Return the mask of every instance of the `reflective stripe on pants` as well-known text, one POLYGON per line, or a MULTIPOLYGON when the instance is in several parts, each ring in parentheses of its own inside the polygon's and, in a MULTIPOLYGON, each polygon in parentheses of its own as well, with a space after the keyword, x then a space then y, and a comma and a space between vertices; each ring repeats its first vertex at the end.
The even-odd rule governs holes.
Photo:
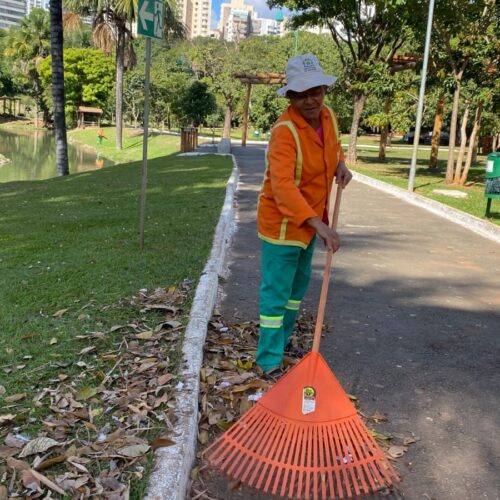
POLYGON ((315 239, 314 238, 306 249, 294 246, 277 245, 262 241, 261 269, 262 275, 260 291, 260 332, 257 353, 257 364, 266 371, 281 365, 284 349, 292 333, 296 318, 300 305, 309 283, 311 272, 311 263, 314 250, 315 239))

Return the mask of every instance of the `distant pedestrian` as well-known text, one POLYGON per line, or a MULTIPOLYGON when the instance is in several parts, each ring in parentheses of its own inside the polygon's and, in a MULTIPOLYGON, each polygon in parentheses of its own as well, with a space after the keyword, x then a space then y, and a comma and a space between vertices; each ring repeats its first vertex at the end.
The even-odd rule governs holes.
POLYGON ((98 140, 98 144, 102 144, 104 138, 105 140, 106 138, 104 131, 101 127, 98 131, 97 136, 98 140))
POLYGON ((260 192, 257 219, 259 236, 262 240, 260 303, 260 332, 256 360, 258 365, 265 373, 274 378, 280 377, 282 360, 290 340, 298 311, 309 284, 316 234, 322 239, 328 249, 338 250, 340 243, 337 232, 328 226, 329 197, 334 177, 344 187, 350 182, 352 175, 345 165, 336 116, 332 110, 323 104, 327 88, 336 81, 336 77, 324 73, 316 57, 310 53, 290 58, 286 70, 287 85, 278 90, 278 94, 287 98, 290 104, 273 127, 266 156, 266 170, 264 182, 260 192))

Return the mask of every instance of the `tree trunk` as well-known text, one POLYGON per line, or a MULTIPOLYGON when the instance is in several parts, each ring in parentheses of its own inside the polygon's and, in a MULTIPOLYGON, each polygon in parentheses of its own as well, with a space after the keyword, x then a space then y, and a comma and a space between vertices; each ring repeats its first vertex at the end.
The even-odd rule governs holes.
POLYGON ((492 147, 492 152, 496 152, 497 146, 497 145, 499 142, 500 134, 496 134, 493 136, 492 147))
POLYGON ((227 106, 226 109, 225 114, 224 125, 223 134, 223 138, 228 139, 230 138, 231 128, 231 124, 232 112, 230 106, 227 106))
POLYGON ((34 108, 35 106, 34 115, 34 125, 35 129, 38 129, 39 125, 39 121, 38 114, 39 113, 38 104, 35 99, 34 108))
POLYGON ((477 163, 477 159, 479 144, 479 138, 478 134, 475 139, 475 142, 473 146, 472 155, 472 162, 471 160, 472 165, 475 165, 477 163))
POLYGON ((444 94, 441 94, 438 99, 436 106, 436 110, 432 136, 431 151, 429 166, 429 169, 433 169, 437 168, 438 153, 439 149, 440 141, 440 137, 442 128, 444 108, 445 96, 444 94))
POLYGON ((125 36, 123 30, 118 26, 118 32, 116 48, 116 112, 116 150, 122 150, 123 113, 123 89, 124 67, 124 54, 125 36))
POLYGON ((449 184, 453 182, 454 166, 454 152, 456 136, 458 113, 460 96, 461 88, 461 81, 457 79, 456 83, 456 87, 454 93, 452 112, 450 128, 450 132, 449 147, 447 165, 445 180, 446 183, 449 184))
POLYGON ((242 135, 242 146, 244 147, 246 146, 248 129, 249 116, 251 96, 252 84, 247 82, 246 94, 244 106, 243 118, 242 135))
POLYGON ((357 160, 357 136, 359 125, 360 120, 366 99, 366 94, 362 92, 356 92, 354 99, 354 106, 352 122, 351 126, 348 150, 347 158, 347 162, 352 165, 356 164, 357 160))
POLYGON ((37 104, 38 108, 43 114, 43 120, 42 127, 47 127, 50 120, 50 115, 49 110, 44 98, 43 94, 44 90, 38 73, 36 71, 28 73, 29 78, 32 79, 33 85, 34 98, 37 104))
POLYGON ((394 131, 392 129, 388 135, 387 146, 391 146, 392 144, 392 140, 394 135, 394 131))
POLYGON ((57 172, 59 176, 64 176, 69 174, 67 141, 64 99, 65 101, 64 88, 63 47, 62 0, 51 0, 50 7, 51 41, 52 71, 53 116, 55 131, 57 172))
POLYGON ((391 107, 391 98, 386 98, 384 105, 384 113, 386 116, 387 121, 381 128, 379 148, 379 152, 378 159, 384 161, 386 158, 386 149, 388 137, 389 124, 388 117, 391 107))
POLYGON ((469 144, 469 148, 465 165, 460 181, 460 185, 464 185, 467 180, 468 173, 471 165, 472 155, 476 140, 479 131, 482 113, 483 107, 483 103, 481 100, 476 111, 473 129, 470 137, 469 144))
POLYGON ((462 170, 462 164, 466 146, 467 140, 467 124, 468 116, 471 104, 467 103, 463 116, 462 120, 461 131, 461 139, 459 152, 456 164, 454 178, 453 183, 456 184, 460 183, 461 176, 462 170))

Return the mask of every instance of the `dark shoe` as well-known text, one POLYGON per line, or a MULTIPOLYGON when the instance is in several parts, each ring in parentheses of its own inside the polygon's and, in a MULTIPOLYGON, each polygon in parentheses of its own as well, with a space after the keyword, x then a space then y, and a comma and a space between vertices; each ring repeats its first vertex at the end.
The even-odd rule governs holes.
POLYGON ((306 350, 305 352, 302 348, 293 346, 291 343, 288 343, 285 348, 285 354, 291 357, 296 358, 303 358, 306 354, 306 350))
POLYGON ((269 380, 276 381, 280 379, 284 374, 284 371, 280 368, 282 367, 277 367, 265 372, 264 373, 264 377, 269 380))

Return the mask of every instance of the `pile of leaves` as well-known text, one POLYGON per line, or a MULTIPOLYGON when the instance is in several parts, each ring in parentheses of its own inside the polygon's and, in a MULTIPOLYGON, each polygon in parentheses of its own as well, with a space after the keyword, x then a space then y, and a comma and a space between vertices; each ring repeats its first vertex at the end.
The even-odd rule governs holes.
MULTIPOLYGON (((90 498, 111 500, 128 499, 131 483, 142 478, 146 471, 150 449, 173 444, 168 435, 168 429, 172 427, 175 392, 183 386, 176 375, 183 331, 182 306, 188 294, 188 285, 180 288, 158 289, 151 294, 144 291, 128 300, 128 304, 137 307, 140 319, 127 324, 113 326, 107 334, 112 334, 118 339, 112 350, 103 351, 99 344, 106 336, 105 332, 92 332, 77 337, 77 341, 83 341, 89 344, 80 351, 80 359, 76 363, 81 370, 77 376, 71 377, 63 373, 69 363, 57 363, 61 373, 35 395, 30 404, 34 408, 43 409, 43 422, 35 422, 33 417, 19 419, 22 410, 19 406, 26 395, 21 394, 4 397, 0 414, 0 500, 8 498, 90 498), (36 437, 29 434, 33 426, 38 429, 36 437), (108 371, 102 371, 105 366, 112 366, 108 371)), ((7 390, 0 385, 0 396, 7 390)))
MULTIPOLYGON (((214 315, 210 323, 205 349, 203 366, 201 370, 200 411, 198 430, 198 439, 201 449, 213 441, 253 406, 258 399, 275 383, 266 378, 255 364, 255 356, 258 338, 258 325, 254 323, 226 323, 220 315, 214 315)), ((420 439, 412 435, 404 435, 384 433, 373 430, 373 424, 388 421, 387 415, 377 412, 372 415, 366 415, 357 409, 368 428, 391 461, 402 457, 410 445, 420 439)), ((213 472, 202 462, 200 450, 196 464, 192 471, 189 498, 194 499, 216 500, 218 487, 213 480, 213 472)), ((315 321, 313 316, 303 313, 299 317, 291 341, 294 351, 310 351, 314 334, 315 321)), ((292 355, 285 355, 284 360, 285 372, 300 360, 292 355)), ((358 407, 358 398, 353 395, 348 395, 354 405, 358 407)), ((240 487, 240 483, 230 483, 228 489, 236 489, 240 487)))

